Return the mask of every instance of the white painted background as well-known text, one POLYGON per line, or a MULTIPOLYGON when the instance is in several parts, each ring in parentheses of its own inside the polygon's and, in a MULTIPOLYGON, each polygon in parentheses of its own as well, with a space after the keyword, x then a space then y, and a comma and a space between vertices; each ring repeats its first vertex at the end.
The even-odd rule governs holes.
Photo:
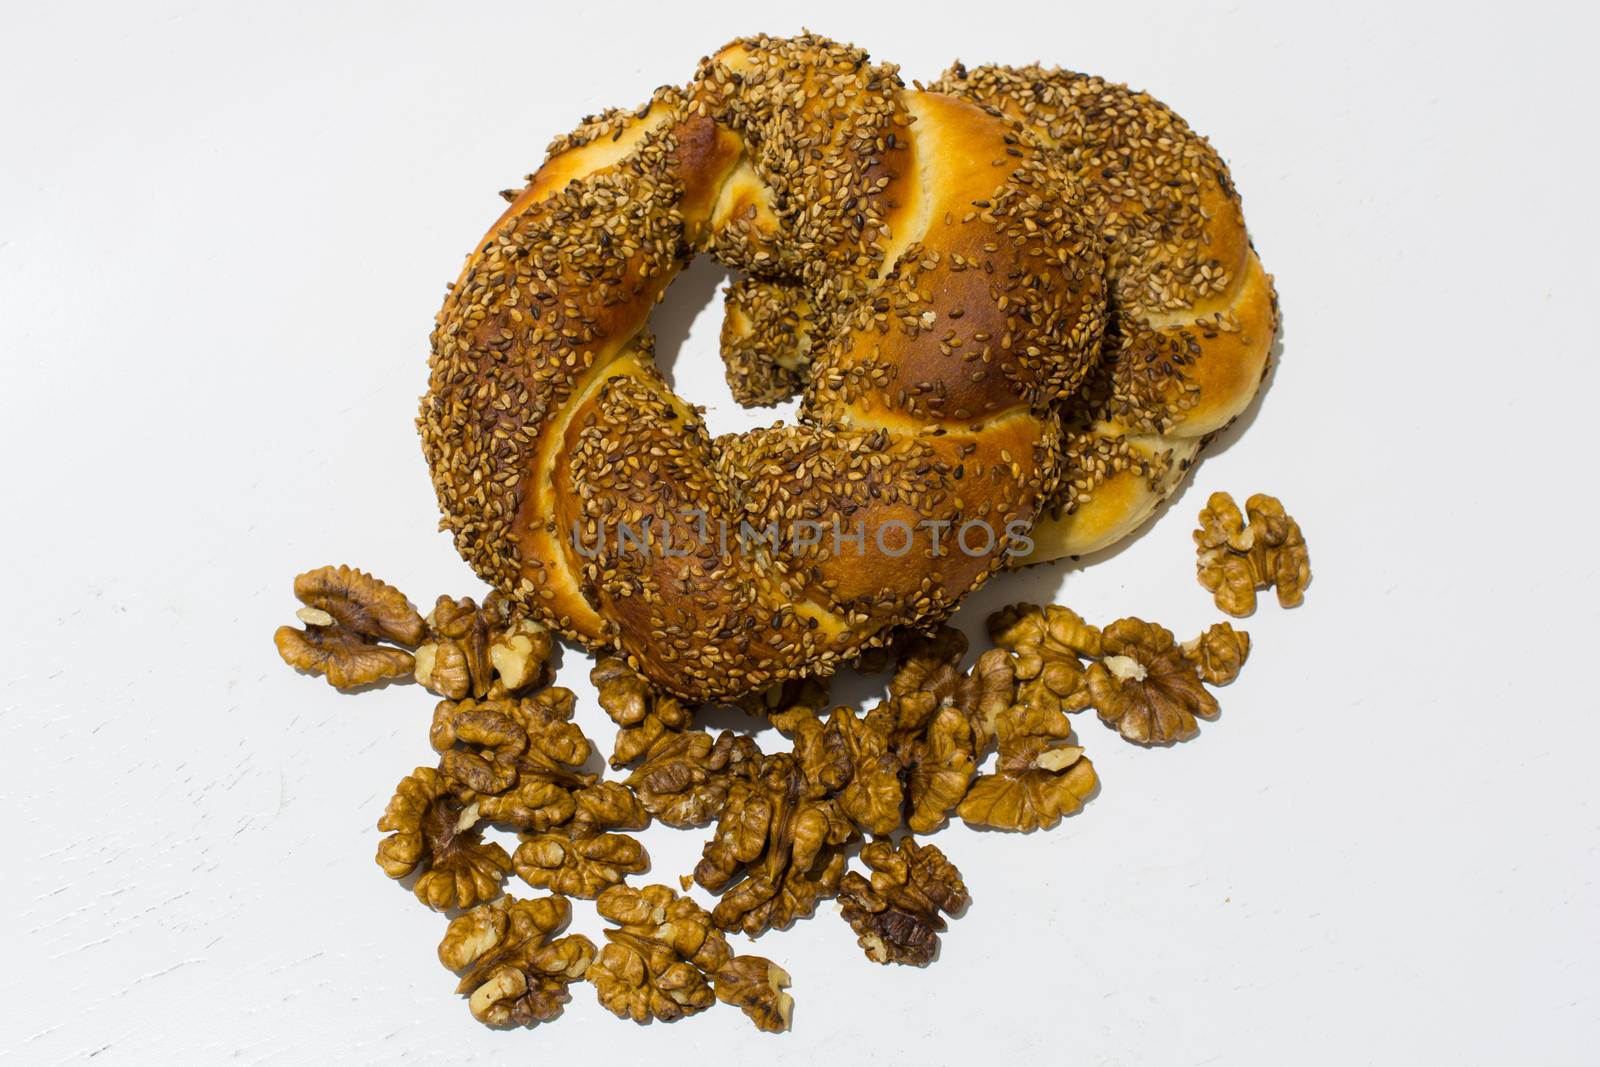
MULTIPOLYGON (((0 429, 7 505, 0 715, 0 1060, 11 1062, 503 1062, 1272 1064, 1590 1062, 1600 1033, 1595 772, 1600 750, 1591 418, 1597 387, 1592 20, 1548 5, 966 4, 653 5, 641 14, 607 4, 12 3, 0 15, 0 429), (1283 296, 1282 361, 1262 405, 1139 539, 1109 558, 1009 577, 960 616, 969 631, 1005 599, 1058 597, 1096 621, 1139 612, 1189 635, 1218 616, 1192 578, 1191 521, 1210 490, 1276 492, 1306 529, 1316 577, 1302 610, 1257 612, 1252 660, 1198 740, 1170 751, 1137 750, 1087 717, 1079 731, 1104 779, 1099 799, 1053 832, 1028 837, 950 829, 936 839, 964 870, 975 901, 927 970, 871 966, 832 909, 758 944, 794 974, 793 1033, 760 1036, 733 1008, 646 1029, 609 1017, 581 985, 564 1019, 530 1032, 491 1033, 474 1024, 433 953, 444 924, 376 868, 374 823, 399 777, 423 761, 431 699, 414 686, 346 697, 278 662, 269 635, 292 615, 291 576, 323 562, 355 562, 399 584, 416 599, 481 591, 442 534, 412 427, 431 317, 463 254, 552 136, 603 105, 635 103, 735 34, 805 23, 932 78, 950 61, 1055 62, 1147 86, 1211 136, 1233 167, 1257 245, 1283 296)), ((731 406, 715 357, 717 271, 696 269, 658 320, 680 385, 722 430, 769 421, 731 406)), ((690 868, 702 836, 659 828, 645 835, 662 881, 690 868)), ((582 656, 569 650, 559 679, 583 695, 583 725, 609 746, 582 656)), ((582 903, 575 929, 599 931, 582 903)))

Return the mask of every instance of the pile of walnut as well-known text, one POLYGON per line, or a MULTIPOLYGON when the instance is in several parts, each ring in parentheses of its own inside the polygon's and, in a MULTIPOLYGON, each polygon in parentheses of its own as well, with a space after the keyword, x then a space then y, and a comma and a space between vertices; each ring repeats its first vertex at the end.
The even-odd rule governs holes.
MULTIPOLYGON (((1089 708, 1129 741, 1157 745, 1190 739, 1219 706, 1206 687, 1231 683, 1249 653, 1249 636, 1223 621, 1185 644, 1157 624, 1127 617, 1098 628, 1063 606, 1013 605, 988 620, 993 647, 963 671, 968 642, 949 626, 902 641, 886 700, 864 714, 828 704, 825 685, 808 679, 742 702, 793 741, 788 752, 763 753, 745 734, 692 729, 693 709, 652 688, 622 660, 603 657, 591 672, 601 706, 619 727, 609 764, 627 777, 607 782, 584 770, 593 748, 572 720, 575 694, 550 684, 551 635, 501 599, 440 598, 426 619, 392 586, 349 567, 325 567, 295 579, 303 629, 281 627, 274 639, 284 660, 346 691, 411 677, 440 696, 428 734, 439 761, 402 779, 379 823, 378 864, 432 909, 457 911, 437 951, 477 1019, 492 1026, 525 1025, 559 1015, 573 981, 589 981, 605 1009, 640 1023, 695 1014, 720 1001, 738 1006, 764 1031, 787 1029, 793 1009, 786 971, 761 956, 735 954, 725 935, 785 928, 832 897, 872 961, 925 964, 936 957, 939 935, 970 899, 960 873, 936 846, 916 840, 955 816, 970 825, 1017 831, 1050 828, 1080 808, 1098 783, 1067 716, 1089 708), (692 880, 720 899, 711 912, 665 885, 623 885, 650 866, 643 845, 623 831, 643 829, 653 818, 673 827, 715 826, 692 880), (570 919, 570 897, 589 898, 611 924, 603 950, 581 935, 558 936, 570 919), (521 841, 513 854, 481 836, 486 824, 517 831, 521 841), (519 900, 503 891, 511 872, 549 895, 519 900), (866 874, 845 869, 855 847, 866 874), (993 770, 977 773, 994 749, 993 770)), ((1250 497, 1244 518, 1227 494, 1215 494, 1201 515, 1199 575, 1224 611, 1252 611, 1256 588, 1274 584, 1284 605, 1298 604, 1311 572, 1299 528, 1271 497, 1250 497)))

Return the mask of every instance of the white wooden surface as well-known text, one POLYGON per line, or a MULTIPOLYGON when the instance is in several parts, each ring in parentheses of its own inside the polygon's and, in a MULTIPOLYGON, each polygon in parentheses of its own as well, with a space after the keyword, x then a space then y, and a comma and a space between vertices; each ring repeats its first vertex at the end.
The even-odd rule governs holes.
MULTIPOLYGON (((1596 388, 1591 17, 1547 5, 1026 4, 662 6, 153 3, 7 4, 0 78, 0 437, 6 459, 0 878, 0 1058, 13 1062, 589 1062, 960 1063, 991 1059, 1101 1063, 1579 1063, 1600 1039, 1595 768, 1600 716, 1590 671, 1597 629, 1591 419, 1596 388), (926 79, 951 60, 1059 63, 1142 84, 1184 112, 1228 157, 1285 309, 1281 364, 1260 409, 1205 460, 1177 502, 1123 552, 999 581, 960 617, 969 631, 1006 599, 1059 597, 1094 619, 1145 613, 1188 635, 1217 617, 1192 577, 1191 520, 1210 490, 1277 492, 1306 528, 1317 578, 1302 610, 1257 612, 1252 660, 1199 740, 1169 751, 1138 751, 1087 718, 1078 725, 1105 785, 1084 814, 1034 837, 949 830, 936 839, 966 872, 975 901, 927 970, 871 966, 832 910, 757 945, 792 971, 798 1009, 790 1035, 760 1036, 732 1009, 649 1029, 611 1019, 582 985, 563 1019, 530 1032, 492 1033, 474 1024, 433 955, 443 924, 374 866, 375 822, 397 778, 424 761, 430 698, 412 686, 347 698, 280 665, 268 637, 291 613, 290 576, 313 565, 349 560, 395 581, 417 598, 480 591, 441 533, 412 427, 432 313, 468 246, 551 136, 604 105, 634 103, 734 34, 804 25, 863 44, 926 79)), ((659 322, 679 383, 723 430, 770 420, 732 407, 715 361, 716 270, 696 268, 659 322)), ((652 828, 645 839, 666 882, 692 865, 701 835, 652 828)), ((559 680, 581 691, 585 728, 609 745, 580 654, 568 651, 559 680)), ((575 929, 600 927, 582 903, 575 929)))

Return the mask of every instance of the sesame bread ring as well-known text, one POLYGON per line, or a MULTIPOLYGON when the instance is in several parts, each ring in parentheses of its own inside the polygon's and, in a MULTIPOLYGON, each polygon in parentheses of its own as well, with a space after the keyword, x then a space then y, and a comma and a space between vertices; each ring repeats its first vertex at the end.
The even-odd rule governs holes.
POLYGON ((463 556, 484 579, 588 647, 619 650, 654 681, 691 700, 734 697, 804 674, 823 674, 888 638, 893 627, 937 620, 999 568, 1057 489, 1064 440, 1054 407, 1082 387, 1101 349, 1106 278, 1099 241, 1080 213, 1076 181, 1037 138, 993 109, 941 93, 906 90, 892 66, 871 64, 863 51, 810 37, 740 40, 705 62, 687 90, 662 89, 646 107, 599 116, 562 139, 469 258, 438 317, 419 427, 445 520, 463 556), (756 276, 793 278, 803 290, 813 334, 799 424, 713 441, 690 405, 674 395, 652 363, 649 312, 684 262, 700 251, 756 276))
MULTIPOLYGON (((1136 529, 1179 484, 1206 440, 1247 408, 1265 375, 1278 324, 1275 291, 1249 241, 1238 196, 1220 157, 1183 119, 1149 96, 1093 76, 1046 68, 956 67, 929 88, 998 109, 1042 139, 1080 183, 1089 216, 1104 239, 1109 294, 1104 352, 1083 389, 1058 407, 1066 437, 1062 484, 1031 533, 1035 551, 1012 557, 1015 564, 1036 562, 1103 549, 1136 529)), ((721 344, 731 388, 744 404, 769 404, 792 394, 804 378, 811 351, 802 291, 782 279, 756 275, 730 286, 721 344)))

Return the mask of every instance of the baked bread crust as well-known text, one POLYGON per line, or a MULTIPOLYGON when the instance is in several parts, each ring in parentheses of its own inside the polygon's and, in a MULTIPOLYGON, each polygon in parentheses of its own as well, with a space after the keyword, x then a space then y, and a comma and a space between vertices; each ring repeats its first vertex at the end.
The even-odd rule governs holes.
MULTIPOLYGON (((928 88, 998 109, 1040 137, 1080 183, 1086 212, 1104 240, 1110 293, 1104 353, 1085 387, 1057 407, 1067 437, 1062 485, 1031 533, 1034 552, 1012 558, 1022 565, 1096 551, 1132 533, 1174 491, 1208 439, 1247 409, 1266 374, 1278 323, 1276 293, 1248 239, 1239 198, 1220 156, 1181 117, 1151 96, 1091 75, 1036 66, 967 68, 957 64, 928 88)), ((735 397, 745 404, 769 404, 792 394, 804 379, 810 337, 788 307, 801 298, 783 281, 754 276, 730 289, 721 345, 735 397)))
POLYGON ((1104 237, 1109 286, 1105 355, 1083 391, 1059 406, 1068 441, 1061 489, 1031 533, 1036 550, 1016 562, 1028 564, 1108 547, 1138 527, 1177 486, 1207 439, 1246 410, 1264 378, 1278 323, 1275 291, 1248 238, 1241 203, 1224 163, 1209 143, 1168 107, 1148 95, 1091 75, 1036 66, 966 68, 957 64, 929 88, 992 106, 1025 125, 1055 150, 1084 193, 1087 213, 1104 237))
POLYGON ((1005 563, 1004 537, 980 551, 935 551, 925 520, 1027 529, 1057 484, 1062 440, 1052 406, 1081 385, 1100 347, 1105 296, 1100 246, 1079 211, 1074 183, 1039 141, 992 110, 950 96, 906 90, 893 68, 819 37, 740 40, 705 62, 687 90, 662 89, 645 108, 599 116, 562 140, 473 253, 438 317, 419 427, 445 519, 463 555, 484 579, 585 645, 618 649, 654 681, 692 700, 732 697, 804 674, 822 674, 888 638, 893 627, 938 619, 1005 563), (800 424, 714 441, 651 364, 647 316, 672 276, 695 251, 804 287, 817 331, 800 424), (789 544, 793 524, 839 516, 873 531, 909 525, 910 549, 892 557, 838 543, 789 544), (718 530, 780 528, 783 544, 725 547, 718 530), (649 551, 614 536, 621 527, 648 529, 649 551))
POLYGON ((800 675, 821 675, 889 639, 897 626, 935 622, 999 569, 1016 561, 1010 531, 1031 531, 1035 559, 1092 550, 1132 529, 1171 488, 1205 437, 1239 413, 1259 382, 1275 324, 1270 284, 1250 249, 1227 174, 1207 145, 1160 105, 1113 85, 1060 72, 954 69, 930 90, 907 90, 894 69, 846 46, 811 36, 738 40, 703 63, 687 89, 662 88, 645 107, 596 116, 560 140, 471 255, 438 316, 419 428, 447 529, 480 577, 587 647, 617 650, 654 682, 690 700, 736 697, 800 675), (723 339, 743 397, 773 397, 804 384, 799 423, 715 440, 654 367, 648 315, 679 268, 700 251, 744 272, 723 339), (952 534, 971 526, 988 534, 953 547, 952 534), (825 527, 815 542, 797 537, 803 523, 825 527))

